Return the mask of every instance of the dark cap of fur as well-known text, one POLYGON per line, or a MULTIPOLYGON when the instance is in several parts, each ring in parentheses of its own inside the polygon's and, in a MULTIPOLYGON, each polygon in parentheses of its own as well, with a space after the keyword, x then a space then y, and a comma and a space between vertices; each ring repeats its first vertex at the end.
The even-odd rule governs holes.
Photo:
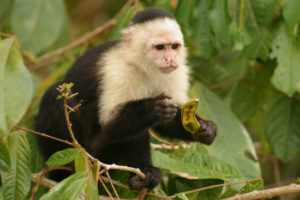
POLYGON ((153 20, 160 18, 169 17, 167 18, 175 19, 174 15, 167 11, 159 8, 148 8, 136 14, 132 20, 131 19, 130 25, 139 24, 140 24, 153 20))

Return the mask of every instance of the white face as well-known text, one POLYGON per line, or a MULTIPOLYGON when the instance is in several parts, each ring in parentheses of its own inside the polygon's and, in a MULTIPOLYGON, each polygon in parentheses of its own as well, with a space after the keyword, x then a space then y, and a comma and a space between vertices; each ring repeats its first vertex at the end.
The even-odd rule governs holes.
POLYGON ((169 38, 163 37, 159 38, 154 38, 148 43, 149 53, 155 55, 153 56, 154 58, 155 64, 158 68, 160 70, 165 73, 167 73, 171 72, 177 68, 179 64, 179 58, 182 51, 182 46, 183 46, 182 42, 178 40, 174 40, 174 38, 169 38))
MULTIPOLYGON (((140 52, 139 57, 142 57, 143 61, 147 67, 155 68, 164 73, 169 73, 177 69, 185 60, 185 56, 186 54, 184 46, 183 37, 179 26, 176 21, 168 18, 162 18, 141 24, 135 25, 132 27, 130 27, 128 32, 131 32, 134 37, 130 38, 129 42, 132 48, 140 52)), ((126 39, 126 34, 125 36, 127 30, 125 30, 124 38, 126 39)))

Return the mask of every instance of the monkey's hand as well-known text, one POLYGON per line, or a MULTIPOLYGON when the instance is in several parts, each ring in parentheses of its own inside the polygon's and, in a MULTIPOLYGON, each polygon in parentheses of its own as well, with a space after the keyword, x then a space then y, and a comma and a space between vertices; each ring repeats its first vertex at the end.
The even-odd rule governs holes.
POLYGON ((179 106, 166 101, 169 99, 173 98, 169 95, 165 93, 163 93, 161 94, 153 99, 152 98, 153 110, 153 117, 156 124, 165 124, 172 121, 174 119, 179 108, 179 106))
POLYGON ((161 171, 157 168, 152 166, 148 166, 148 167, 141 168, 141 170, 146 176, 146 178, 145 179, 141 179, 138 175, 132 175, 129 179, 129 185, 132 190, 140 191, 142 188, 146 188, 149 190, 151 190, 158 185, 162 178, 162 176, 161 171))
POLYGON ((213 142, 216 136, 217 128, 215 124, 213 122, 204 120, 197 117, 197 119, 200 125, 200 129, 196 134, 192 134, 192 138, 193 137, 195 141, 200 141, 202 143, 209 145, 213 142))

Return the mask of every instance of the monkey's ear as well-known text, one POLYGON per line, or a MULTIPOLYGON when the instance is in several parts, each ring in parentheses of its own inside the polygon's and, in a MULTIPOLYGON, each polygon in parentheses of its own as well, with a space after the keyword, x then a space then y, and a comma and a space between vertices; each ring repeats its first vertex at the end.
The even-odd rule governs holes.
POLYGON ((129 27, 125 29, 124 29, 121 31, 122 35, 122 43, 126 45, 129 45, 131 42, 133 35, 133 30, 129 27))

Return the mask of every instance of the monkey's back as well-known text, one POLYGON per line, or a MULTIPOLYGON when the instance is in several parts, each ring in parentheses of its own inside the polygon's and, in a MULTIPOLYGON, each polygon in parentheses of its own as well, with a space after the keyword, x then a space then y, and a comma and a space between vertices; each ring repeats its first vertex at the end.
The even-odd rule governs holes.
MULTIPOLYGON (((89 50, 75 62, 66 75, 63 81, 56 83, 49 88, 47 90, 43 96, 40 105, 39 111, 36 116, 34 124, 34 130, 63 139, 71 140, 70 139, 64 115, 63 104, 63 100, 57 100, 56 98, 59 94, 56 88, 64 82, 68 83, 73 81, 72 93, 80 93, 72 99, 68 100, 68 104, 71 106, 75 106, 80 100, 83 100, 82 106, 80 107, 79 111, 70 114, 70 118, 72 123, 72 127, 77 139, 83 146, 87 147, 89 146, 88 141, 90 141, 94 133, 99 131, 100 127, 99 127, 97 111, 97 104, 99 96, 98 91, 98 87, 101 78, 98 72, 100 66, 99 65, 98 61, 102 54, 112 47, 118 44, 118 40, 101 44, 89 50)), ((40 148, 46 159, 52 154, 57 151, 66 148, 67 146, 61 143, 45 138, 39 136, 38 141, 40 148)))

